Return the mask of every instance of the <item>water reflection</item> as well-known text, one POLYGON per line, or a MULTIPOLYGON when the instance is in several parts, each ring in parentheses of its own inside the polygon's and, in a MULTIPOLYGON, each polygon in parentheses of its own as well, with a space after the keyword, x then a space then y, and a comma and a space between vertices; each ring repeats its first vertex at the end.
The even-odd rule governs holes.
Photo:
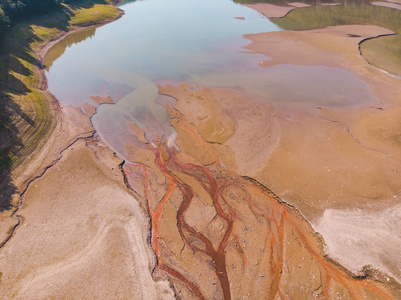
POLYGON ((71 47, 73 45, 77 44, 95 36, 96 28, 98 27, 92 27, 86 28, 72 33, 68 35, 63 39, 59 42, 52 46, 47 52, 44 58, 44 63, 46 71, 49 71, 53 64, 53 62, 63 55, 67 47, 71 47))
POLYGON ((138 127, 146 132, 145 137, 150 143, 158 143, 165 136, 175 136, 169 125, 169 119, 163 107, 155 102, 159 98, 158 89, 154 82, 166 78, 179 81, 194 79, 210 73, 238 73, 245 69, 258 68, 257 62, 265 57, 261 55, 243 53, 242 47, 250 42, 242 38, 243 34, 282 30, 255 11, 233 3, 229 0, 200 0, 182 1, 148 0, 121 4, 126 13, 123 18, 106 26, 97 29, 95 37, 68 48, 75 37, 77 42, 91 35, 86 32, 70 35, 68 40, 51 51, 59 56, 65 50, 65 54, 51 64, 47 61, 49 88, 61 102, 78 106, 88 103, 95 105, 89 97, 94 96, 110 96, 117 104, 100 106, 92 120, 94 126, 100 136, 117 152, 124 157, 128 155, 123 145, 135 142, 135 133, 131 130, 138 127), (116 92, 117 84, 127 92, 118 99, 114 98, 112 91, 116 92))
POLYGON ((49 88, 61 102, 78 106, 87 101, 90 95, 99 95, 99 87, 107 86, 107 82, 91 70, 95 66, 99 68, 116 68, 145 77, 152 81, 167 78, 177 80, 186 80, 202 73, 225 70, 229 71, 240 70, 252 60, 256 62, 263 57, 255 55, 246 55, 237 52, 249 42, 241 38, 243 34, 282 30, 278 26, 251 9, 237 5, 228 0, 194 0, 188 1, 176 0, 172 1, 156 0, 129 3, 122 6, 125 11, 125 16, 119 20, 96 30, 96 37, 69 48, 60 47, 65 50, 65 55, 54 62, 48 73, 49 88), (239 20, 234 17, 244 17, 246 20, 239 20))
MULTIPOLYGON (((376 99, 365 84, 352 72, 337 68, 285 65, 263 68, 258 65, 260 60, 266 60, 265 56, 244 51, 243 47, 250 42, 241 37, 246 34, 298 28, 309 26, 321 26, 335 21, 320 16, 318 9, 314 17, 303 16, 301 12, 314 10, 299 9, 301 16, 274 20, 275 24, 253 10, 228 0, 148 0, 123 2, 125 17, 106 26, 73 34, 49 52, 47 59, 49 88, 61 102, 78 106, 92 102, 91 96, 110 96, 117 104, 100 106, 92 120, 95 128, 105 141, 125 158, 124 143, 135 143, 135 130, 142 129, 149 143, 159 143, 164 136, 174 135, 169 126, 169 119, 162 106, 155 102, 159 97, 157 87, 154 82, 163 79, 183 81, 215 87, 228 87, 237 88, 277 105, 289 105, 301 108, 323 105, 330 106, 349 106, 375 103, 376 99), (85 43, 73 44, 84 39, 85 43)), ((329 6, 324 11, 346 14, 343 6, 329 6)), ((351 11, 348 15, 353 19, 355 12, 351 11)), ((384 8, 374 7, 375 11, 384 8)))

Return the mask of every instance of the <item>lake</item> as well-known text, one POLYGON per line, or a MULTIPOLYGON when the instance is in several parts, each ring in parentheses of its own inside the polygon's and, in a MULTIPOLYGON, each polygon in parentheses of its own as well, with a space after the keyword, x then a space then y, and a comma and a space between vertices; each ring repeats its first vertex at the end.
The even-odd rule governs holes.
POLYGON ((97 28, 88 28, 71 34, 48 51, 45 60, 49 89, 62 103, 80 107, 96 104, 93 100, 95 96, 110 97, 116 104, 105 104, 98 107, 97 113, 92 119, 94 127, 106 143, 122 156, 126 157, 123 142, 129 134, 127 128, 131 122, 146 131, 143 114, 154 117, 169 136, 174 133, 169 125, 169 118, 163 106, 157 103, 159 97, 157 83, 186 81, 197 85, 232 88, 267 102, 276 107, 286 106, 301 109, 319 106, 344 107, 375 104, 377 100, 368 87, 357 75, 346 69, 321 66, 299 66, 285 64, 271 67, 262 67, 260 63, 270 58, 243 49, 249 42, 243 35, 256 33, 298 29, 285 23, 285 18, 274 23, 257 12, 230 0, 147 0, 124 2, 119 6, 126 12, 122 18, 110 24, 97 28))

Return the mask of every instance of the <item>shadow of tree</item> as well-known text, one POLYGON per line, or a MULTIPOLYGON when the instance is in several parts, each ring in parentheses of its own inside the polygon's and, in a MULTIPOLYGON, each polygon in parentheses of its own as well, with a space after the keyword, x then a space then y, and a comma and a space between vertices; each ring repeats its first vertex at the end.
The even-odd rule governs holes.
MULTIPOLYGON (((68 32, 69 21, 74 14, 72 10, 65 6, 61 6, 51 11, 41 14, 41 16, 23 20, 2 34, 0 33, 0 211, 10 209, 12 205, 12 195, 18 191, 12 180, 11 173, 12 169, 18 164, 17 159, 24 155, 28 155, 25 150, 24 139, 21 128, 28 128, 33 136, 36 128, 41 121, 34 112, 26 110, 26 102, 29 102, 29 95, 35 87, 29 86, 20 79, 26 77, 33 75, 34 68, 43 68, 42 62, 34 54, 31 44, 35 42, 43 42, 39 37, 35 35, 32 25, 36 25, 49 29, 57 29, 61 31, 68 32)), ((72 9, 83 8, 89 8, 96 4, 106 4, 105 0, 83 0, 68 4, 72 9)))
MULTIPOLYGON (((21 109, 18 104, 14 103, 9 95, 5 94, 2 89, 0 92, 0 211, 10 208, 12 194, 16 192, 16 188, 12 183, 10 172, 11 171, 11 167, 19 150, 23 148, 23 143, 18 133, 19 131, 14 121, 16 118, 20 118, 29 124, 34 126, 34 121, 25 113, 21 109)), ((21 86, 19 83, 18 85, 19 89, 21 86)))
POLYGON ((96 4, 108 4, 106 1, 102 0, 83 0, 79 1, 69 1, 68 4, 71 8, 75 9, 82 8, 90 8, 94 6, 96 4))
MULTIPOLYGON (((12 194, 16 192, 16 188, 12 183, 10 172, 11 168, 16 156, 23 147, 23 143, 19 134, 19 130, 17 127, 18 120, 25 122, 31 126, 35 126, 33 119, 21 109, 20 105, 15 102, 13 97, 17 96, 26 95, 31 91, 20 79, 16 78, 17 74, 25 76, 31 75, 31 71, 23 65, 18 58, 18 53, 3 48, 8 43, 2 43, 0 58, 1 67, 0 78, 0 211, 10 208, 12 194)), ((30 60, 34 61, 35 59, 31 57, 30 60)), ((29 58, 25 54, 25 59, 29 58)))

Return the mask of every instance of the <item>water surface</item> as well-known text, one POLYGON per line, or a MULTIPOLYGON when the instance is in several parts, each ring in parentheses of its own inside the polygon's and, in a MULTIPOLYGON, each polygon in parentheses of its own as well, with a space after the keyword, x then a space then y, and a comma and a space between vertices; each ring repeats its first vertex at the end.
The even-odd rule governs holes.
POLYGON ((375 103, 376 99, 367 86, 351 71, 320 66, 295 66, 285 65, 263 68, 258 63, 269 58, 242 49, 250 42, 241 36, 246 34, 284 30, 278 25, 273 23, 255 11, 228 0, 147 0, 126 2, 121 5, 126 14, 120 19, 103 27, 86 29, 72 34, 49 50, 45 62, 50 91, 63 103, 81 107, 85 103, 95 105, 90 96, 110 96, 116 104, 99 106, 92 122, 99 135, 119 154, 127 158, 126 144, 135 140, 132 136, 132 123, 141 128, 155 141, 158 131, 168 135, 175 135, 168 125, 169 119, 163 107, 155 102, 159 97, 155 82, 162 80, 187 81, 212 87, 227 87, 237 89, 276 105, 289 105, 301 107, 328 106, 350 106, 375 103))
POLYGON ((120 5, 125 12, 123 18, 106 26, 96 29, 96 33, 89 31, 84 34, 79 32, 70 36, 67 48, 65 43, 59 44, 49 51, 48 58, 58 56, 51 53, 66 51, 57 61, 45 61, 46 65, 50 66, 48 76, 50 90, 64 103, 79 105, 88 100, 88 95, 102 95, 109 82, 102 77, 102 70, 115 68, 141 76, 153 81, 166 78, 182 81, 205 72, 211 72, 223 69, 227 72, 238 71, 251 60, 258 61, 259 57, 237 53, 248 42, 240 37, 245 34, 281 30, 278 26, 251 9, 235 4, 229 0, 147 0, 120 5), (87 38, 84 43, 73 44, 73 40, 81 41, 85 34, 87 38), (245 20, 234 19, 243 16, 245 20))

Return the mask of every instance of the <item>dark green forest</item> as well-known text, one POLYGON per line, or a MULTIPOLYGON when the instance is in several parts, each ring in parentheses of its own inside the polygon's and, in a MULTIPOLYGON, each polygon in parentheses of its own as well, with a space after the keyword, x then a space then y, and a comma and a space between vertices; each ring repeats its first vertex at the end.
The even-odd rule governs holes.
POLYGON ((20 19, 31 15, 40 12, 44 12, 53 9, 57 8, 62 0, 0 0, 0 29, 2 33, 9 26, 16 22, 20 19))
MULTIPOLYGON (((35 16, 54 10, 60 9, 63 3, 68 4, 82 4, 86 0, 0 0, 0 35, 5 33, 9 27, 22 19, 29 17, 35 16)), ((101 0, 96 2, 102 2, 101 0)))

